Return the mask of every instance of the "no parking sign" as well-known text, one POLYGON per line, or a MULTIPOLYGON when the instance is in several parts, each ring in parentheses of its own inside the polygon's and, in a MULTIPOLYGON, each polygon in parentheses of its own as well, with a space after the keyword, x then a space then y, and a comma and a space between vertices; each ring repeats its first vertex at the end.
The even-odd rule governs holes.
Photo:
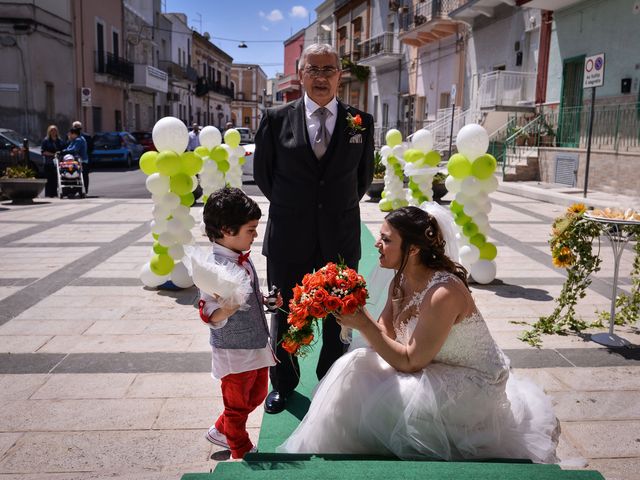
POLYGON ((583 88, 596 87, 602 86, 604 81, 604 72, 605 62, 604 53, 603 53, 585 58, 584 71, 583 88))

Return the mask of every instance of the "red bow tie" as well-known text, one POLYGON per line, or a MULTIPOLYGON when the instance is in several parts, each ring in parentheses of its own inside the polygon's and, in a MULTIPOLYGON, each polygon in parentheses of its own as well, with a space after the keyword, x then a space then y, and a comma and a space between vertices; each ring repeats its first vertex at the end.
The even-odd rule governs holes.
POLYGON ((248 262, 250 253, 250 251, 247 252, 247 253, 239 255, 237 261, 238 265, 242 266, 244 264, 242 263, 248 262))

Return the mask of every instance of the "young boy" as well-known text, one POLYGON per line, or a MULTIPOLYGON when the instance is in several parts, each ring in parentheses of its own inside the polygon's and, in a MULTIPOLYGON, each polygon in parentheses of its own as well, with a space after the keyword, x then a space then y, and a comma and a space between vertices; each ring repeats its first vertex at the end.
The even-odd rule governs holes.
MULTIPOLYGON (((202 292, 199 304, 200 317, 210 328, 210 342, 212 349, 212 376, 220 380, 225 410, 207 432, 206 439, 212 443, 230 449, 233 458, 243 458, 246 453, 258 451, 250 441, 246 428, 246 422, 249 414, 265 400, 268 387, 268 367, 275 365, 275 357, 272 351, 267 321, 264 311, 265 299, 259 290, 257 274, 248 252, 257 234, 257 228, 261 213, 259 206, 240 189, 226 187, 210 195, 205 205, 203 215, 206 233, 213 244, 213 258, 219 263, 236 263, 245 269, 250 277, 253 290, 247 301, 248 309, 239 310, 239 306, 225 308, 218 303, 215 297, 202 292)), ((283 305, 280 296, 276 305, 283 305)))

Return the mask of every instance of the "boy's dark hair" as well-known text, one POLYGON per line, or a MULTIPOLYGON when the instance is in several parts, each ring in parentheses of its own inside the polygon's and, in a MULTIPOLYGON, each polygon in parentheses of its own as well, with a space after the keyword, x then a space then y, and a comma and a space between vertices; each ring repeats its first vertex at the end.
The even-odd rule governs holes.
POLYGON ((245 194, 241 189, 230 187, 225 187, 213 193, 208 199, 203 209, 203 218, 206 233, 210 241, 214 241, 223 237, 223 229, 229 230, 232 235, 236 235, 242 226, 253 220, 259 220, 261 217, 261 211, 257 203, 245 194))
POLYGON ((79 136, 81 135, 81 129, 79 128, 71 128, 68 132, 76 135, 79 136))

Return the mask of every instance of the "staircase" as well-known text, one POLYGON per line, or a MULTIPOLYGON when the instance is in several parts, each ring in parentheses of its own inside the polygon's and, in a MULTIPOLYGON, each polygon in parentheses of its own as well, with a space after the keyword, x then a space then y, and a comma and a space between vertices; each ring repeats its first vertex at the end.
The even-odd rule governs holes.
POLYGON ((505 155, 504 159, 505 165, 503 171, 503 181, 535 181, 540 179, 539 170, 538 150, 537 147, 521 146, 516 146, 514 151, 505 155))

